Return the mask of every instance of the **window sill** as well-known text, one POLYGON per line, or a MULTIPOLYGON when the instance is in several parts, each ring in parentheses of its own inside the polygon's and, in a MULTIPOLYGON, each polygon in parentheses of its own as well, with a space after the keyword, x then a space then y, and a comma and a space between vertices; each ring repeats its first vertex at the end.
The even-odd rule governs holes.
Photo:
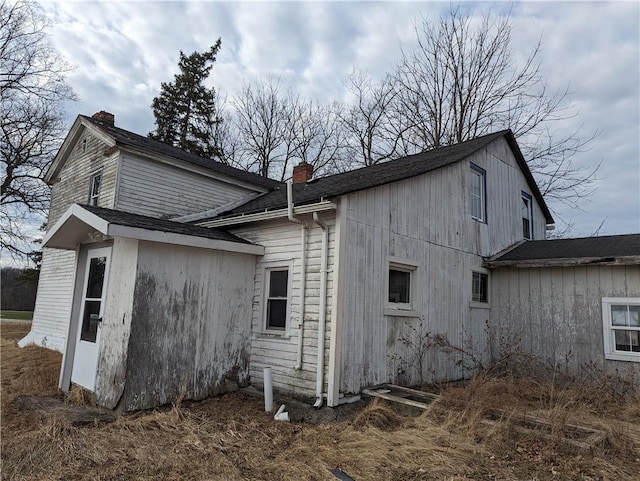
POLYGON ((291 336, 290 336, 288 332, 280 332, 270 331, 264 332, 266 331, 262 331, 258 332, 253 333, 255 337, 259 338, 270 339, 290 339, 291 336))
POLYGON ((388 307, 383 310, 385 316, 406 317, 412 317, 417 318, 421 316, 417 311, 408 309, 400 309, 388 307))
POLYGON ((490 309, 490 305, 489 303, 485 303, 472 301, 469 303, 469 307, 471 308, 486 309, 490 309))
POLYGON ((605 353, 605 359, 610 360, 620 361, 635 362, 640 362, 640 353, 605 353))

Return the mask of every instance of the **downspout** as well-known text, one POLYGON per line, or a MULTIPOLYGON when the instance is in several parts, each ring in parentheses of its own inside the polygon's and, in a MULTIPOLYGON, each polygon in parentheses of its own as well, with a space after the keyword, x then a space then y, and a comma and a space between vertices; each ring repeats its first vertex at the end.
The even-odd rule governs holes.
POLYGON ((322 229, 323 233, 320 273, 321 273, 320 284, 319 314, 318 323, 317 360, 316 385, 316 401, 314 405, 315 408, 319 408, 323 405, 324 363, 324 351, 325 335, 326 313, 327 268, 328 250, 329 233, 327 225, 320 221, 318 214, 314 211, 313 216, 314 222, 322 229))
POLYGON ((300 301, 298 331, 298 339, 296 363, 294 368, 297 372, 302 368, 304 324, 306 289, 306 247, 307 227, 305 223, 294 216, 293 211, 293 203, 292 180, 287 181, 287 198, 288 218, 290 222, 297 223, 301 225, 300 257, 301 261, 300 273, 301 277, 300 286, 300 301))

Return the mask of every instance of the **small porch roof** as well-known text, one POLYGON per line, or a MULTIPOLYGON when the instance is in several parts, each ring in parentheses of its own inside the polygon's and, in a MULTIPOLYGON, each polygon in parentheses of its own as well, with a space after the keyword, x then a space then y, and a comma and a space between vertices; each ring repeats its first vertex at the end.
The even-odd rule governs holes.
POLYGON ((43 240, 43 247, 73 250, 80 244, 107 238, 119 237, 163 243, 257 255, 264 255, 264 247, 249 242, 225 231, 162 219, 159 219, 121 211, 86 205, 74 204, 66 211, 45 236, 43 240))

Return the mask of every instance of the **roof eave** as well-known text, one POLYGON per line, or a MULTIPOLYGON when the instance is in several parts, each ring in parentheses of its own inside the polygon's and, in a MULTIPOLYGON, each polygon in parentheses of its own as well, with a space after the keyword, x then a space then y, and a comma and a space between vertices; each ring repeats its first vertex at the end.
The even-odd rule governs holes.
POLYGON ((621 256, 605 257, 599 256, 597 257, 556 258, 544 259, 498 260, 488 260, 483 263, 483 266, 490 269, 503 268, 532 268, 555 267, 590 266, 596 265, 601 266, 634 265, 640 265, 640 256, 621 256))

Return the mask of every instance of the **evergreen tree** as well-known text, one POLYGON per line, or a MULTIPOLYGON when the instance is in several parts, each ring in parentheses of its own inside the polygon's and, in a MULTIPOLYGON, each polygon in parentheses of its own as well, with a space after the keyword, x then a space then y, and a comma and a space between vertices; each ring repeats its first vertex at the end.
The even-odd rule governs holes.
POLYGON ((155 118, 156 130, 149 133, 149 137, 166 143, 203 157, 212 158, 219 157, 215 135, 217 124, 221 122, 216 105, 216 97, 214 89, 205 87, 203 83, 208 77, 221 45, 221 38, 205 53, 194 52, 187 56, 181 51, 178 66, 180 70, 171 83, 162 82, 160 94, 153 100, 152 105, 155 118))

